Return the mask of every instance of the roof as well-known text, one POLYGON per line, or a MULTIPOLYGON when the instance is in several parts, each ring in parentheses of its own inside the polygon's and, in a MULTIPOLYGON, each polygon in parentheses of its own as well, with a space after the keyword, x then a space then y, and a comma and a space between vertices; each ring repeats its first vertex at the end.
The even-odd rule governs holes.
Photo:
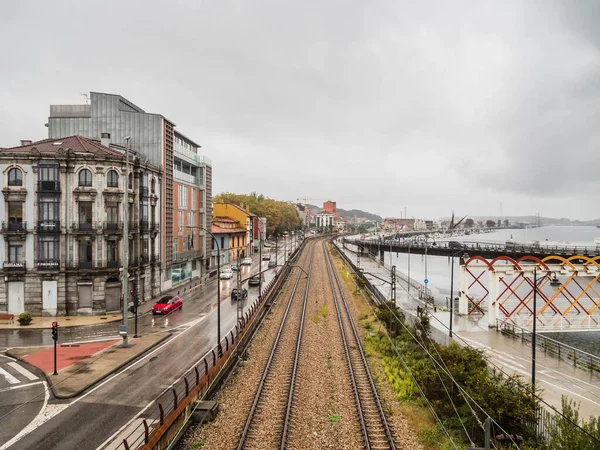
POLYGON ((55 139, 47 139, 20 146, 0 149, 0 153, 12 153, 19 152, 28 153, 35 149, 42 153, 54 154, 61 150, 71 150, 76 153, 85 153, 89 154, 110 156, 117 157, 124 157, 124 153, 104 146, 96 141, 80 136, 72 136, 68 137, 55 139))
POLYGON ((246 233, 247 230, 240 228, 222 228, 218 226, 213 224, 211 230, 213 234, 220 234, 241 233, 246 233))
POLYGON ((216 221, 220 222, 233 223, 237 223, 237 221, 236 220, 229 217, 218 216, 213 218, 213 222, 216 221))

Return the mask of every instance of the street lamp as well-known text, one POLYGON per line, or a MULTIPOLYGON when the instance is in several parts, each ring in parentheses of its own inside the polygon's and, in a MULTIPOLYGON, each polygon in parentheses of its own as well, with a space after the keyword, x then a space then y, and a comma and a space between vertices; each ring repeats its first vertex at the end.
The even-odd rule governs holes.
POLYGON ((129 275, 128 271, 129 261, 129 225, 128 221, 129 197, 129 159, 130 135, 123 138, 126 142, 125 161, 126 159, 124 193, 125 191, 124 202, 124 212, 123 216, 124 220, 124 225, 123 229, 124 235, 124 253, 123 276, 123 311, 122 324, 120 328, 120 334, 122 338, 122 347, 128 347, 128 292, 128 281, 129 275))
MULTIPOLYGON (((450 299, 450 316, 449 333, 449 337, 452 338, 453 334, 452 327, 453 329, 453 308, 454 304, 453 293, 453 287, 454 265, 454 260, 455 256, 462 252, 463 250, 456 252, 451 255, 451 276, 450 299)), ((468 260, 469 256, 467 253, 464 253, 462 258, 464 263, 468 260)))
POLYGON ((217 344, 219 356, 221 356, 221 314, 220 305, 221 301, 220 296, 220 262, 221 256, 219 244, 217 239, 212 232, 201 226, 186 226, 186 228, 198 228, 205 231, 210 234, 215 243, 217 247, 217 311, 217 340, 218 338, 217 344))

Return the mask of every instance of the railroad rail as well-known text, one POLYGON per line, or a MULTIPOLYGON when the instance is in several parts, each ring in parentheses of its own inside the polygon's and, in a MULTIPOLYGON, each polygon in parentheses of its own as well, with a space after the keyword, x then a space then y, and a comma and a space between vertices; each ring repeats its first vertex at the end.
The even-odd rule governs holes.
POLYGON ((304 277, 303 271, 299 270, 274 342, 238 443, 237 449, 241 450, 245 448, 270 448, 276 445, 282 450, 286 448, 286 441, 290 423, 292 405, 302 338, 304 321, 310 284, 312 265, 314 255, 315 243, 310 243, 301 267, 307 268, 308 276, 304 277), (295 343, 295 350, 292 354, 286 353, 283 348, 291 341, 295 343), (277 422, 269 429, 265 431, 267 420, 277 422), (303 299, 301 305, 294 301, 301 295, 303 299), (286 377, 283 381, 273 374, 278 374, 286 377), (300 316, 298 324, 293 323, 300 316))
POLYGON ((333 297, 339 326, 345 353, 349 375, 351 382, 365 448, 369 450, 382 449, 397 449, 375 386, 362 346, 361 340, 351 314, 345 295, 331 256, 328 251, 325 240, 322 244, 325 255, 327 272, 333 297))

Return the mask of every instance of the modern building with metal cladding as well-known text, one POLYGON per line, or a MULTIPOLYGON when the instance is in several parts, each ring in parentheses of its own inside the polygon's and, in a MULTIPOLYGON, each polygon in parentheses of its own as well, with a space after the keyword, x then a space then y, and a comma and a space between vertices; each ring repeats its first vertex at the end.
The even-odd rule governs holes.
POLYGON ((51 105, 47 126, 49 138, 59 138, 64 136, 79 135, 93 139, 102 139, 103 135, 113 143, 125 146, 125 137, 130 136, 130 148, 142 158, 161 167, 163 172, 161 188, 161 215, 163 222, 160 228, 161 248, 161 275, 160 290, 166 290, 193 277, 203 277, 209 274, 214 265, 210 253, 212 240, 204 230, 212 223, 212 165, 211 160, 199 154, 200 145, 177 130, 175 123, 160 114, 147 112, 122 96, 114 94, 90 92, 90 104, 78 105, 51 105))

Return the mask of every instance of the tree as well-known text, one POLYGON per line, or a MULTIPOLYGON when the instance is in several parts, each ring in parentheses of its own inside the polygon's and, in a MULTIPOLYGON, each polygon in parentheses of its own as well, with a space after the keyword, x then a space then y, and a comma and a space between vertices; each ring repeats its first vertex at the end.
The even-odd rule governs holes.
POLYGON ((467 218, 464 222, 464 226, 468 228, 472 228, 474 224, 474 220, 471 218, 467 218))
POLYGON ((506 219, 504 221, 504 226, 507 227, 509 226, 509 221, 510 220, 506 219))
POLYGON ((486 227, 489 228, 493 228, 496 224, 497 223, 493 220, 487 220, 486 223, 486 227))

